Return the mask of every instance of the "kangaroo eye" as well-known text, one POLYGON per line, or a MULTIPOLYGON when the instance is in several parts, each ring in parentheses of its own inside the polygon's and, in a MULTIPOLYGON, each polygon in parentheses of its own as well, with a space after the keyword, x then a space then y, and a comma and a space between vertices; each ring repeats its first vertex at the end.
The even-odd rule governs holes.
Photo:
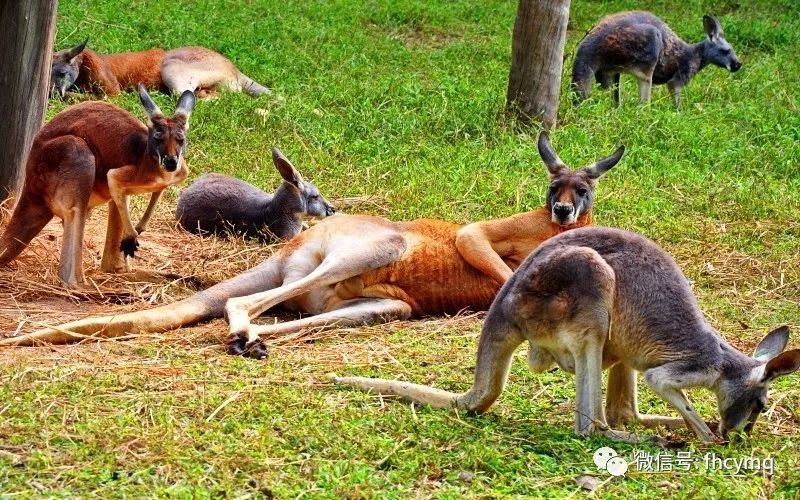
POLYGON ((583 188, 580 188, 576 190, 577 194, 582 197, 587 195, 588 191, 587 190, 583 188))
POLYGON ((164 132, 156 131, 153 133, 153 137, 156 139, 160 139, 163 138, 164 134, 162 133, 164 132))

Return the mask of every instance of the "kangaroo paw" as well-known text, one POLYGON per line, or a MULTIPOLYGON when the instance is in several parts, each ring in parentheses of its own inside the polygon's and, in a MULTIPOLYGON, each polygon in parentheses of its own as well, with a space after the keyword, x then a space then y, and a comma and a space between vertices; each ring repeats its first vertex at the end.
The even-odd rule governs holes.
POLYGON ((246 350, 246 339, 242 338, 238 338, 228 344, 227 353, 231 355, 242 355, 246 350))
POLYGON ((245 358, 246 357, 258 360, 267 359, 269 352, 268 347, 259 339, 249 344, 243 354, 245 358))
POLYGON ((139 244, 136 237, 127 237, 122 240, 120 245, 120 249, 125 256, 130 257, 135 257, 135 252, 139 249, 139 244))

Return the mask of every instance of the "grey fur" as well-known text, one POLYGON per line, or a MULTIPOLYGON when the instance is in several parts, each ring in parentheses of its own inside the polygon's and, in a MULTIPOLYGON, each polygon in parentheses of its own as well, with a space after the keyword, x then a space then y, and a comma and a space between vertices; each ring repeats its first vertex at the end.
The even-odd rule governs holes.
MULTIPOLYGON (((660 395, 669 390, 695 386, 706 386, 717 394, 721 419, 719 431, 724 437, 728 431, 752 424, 766 402, 768 382, 752 376, 768 359, 757 360, 738 351, 711 327, 702 315, 688 282, 673 259, 653 242, 638 234, 612 228, 588 227, 566 232, 545 242, 531 254, 500 291, 487 317, 487 324, 500 321, 510 322, 509 326, 497 328, 498 333, 509 329, 544 351, 553 348, 544 338, 578 318, 585 323, 587 312, 607 326, 601 335, 607 338, 603 350, 603 359, 619 359, 622 364, 644 374, 644 380, 660 395), (579 256, 575 249, 592 249, 613 271, 613 307, 605 308, 602 303, 602 280, 594 263, 579 256), (549 301, 566 296, 569 319, 554 322, 540 313, 549 301), (530 301, 542 301, 533 308, 530 301)), ((788 329, 783 328, 767 336, 757 351, 769 350, 772 360, 785 348, 788 329)), ((549 352, 551 359, 570 369, 571 355, 564 361, 558 349, 549 352)), ((484 328, 480 343, 495 342, 491 329, 484 328)), ((694 409, 678 408, 683 414, 694 409)))
MULTIPOLYGON (((155 116, 163 116, 162 112, 157 105, 152 99, 143 84, 138 84, 138 90, 140 101, 148 115, 149 118, 153 118, 155 116)), ((176 109, 176 113, 182 112, 180 109, 176 109)))
POLYGON ((271 89, 260 84, 249 77, 240 72, 238 75, 238 81, 241 86, 243 91, 249 95, 255 97, 266 94, 273 94, 271 89))
POLYGON ((179 98, 175 111, 176 114, 180 113, 184 115, 188 118, 191 114, 195 106, 196 102, 196 98, 193 92, 188 90, 183 92, 179 98))
POLYGON ((236 178, 214 173, 204 175, 180 194, 175 217, 185 229, 193 233, 225 235, 231 233, 267 240, 272 236, 279 239, 289 239, 299 234, 302 228, 302 216, 307 215, 325 217, 333 214, 335 210, 312 183, 303 180, 299 173, 278 150, 273 149, 273 160, 284 181, 274 194, 269 194, 254 186, 236 178))
POLYGON ((732 72, 738 71, 741 65, 731 45, 725 40, 722 26, 714 17, 707 15, 703 18, 706 39, 696 44, 688 44, 681 39, 659 18, 649 12, 633 11, 620 13, 603 18, 585 37, 579 45, 573 66, 572 85, 578 102, 586 98, 591 88, 593 75, 603 88, 613 87, 616 105, 620 105, 619 86, 620 73, 627 72, 634 74, 640 81, 639 96, 642 102, 649 101, 651 84, 666 84, 671 92, 676 108, 680 107, 680 91, 701 70, 710 63, 725 68, 732 72))
POLYGON ((529 344, 528 363, 533 371, 546 371, 554 364, 576 374, 575 432, 580 435, 602 434, 612 439, 633 443, 642 442, 639 436, 610 428, 634 419, 647 426, 689 426, 706 442, 718 439, 689 403, 682 389, 705 386, 716 394, 721 418, 718 430, 723 439, 729 431, 744 428, 748 433, 766 404, 769 381, 800 370, 800 348, 783 352, 789 329, 782 327, 767 335, 755 351, 763 356, 757 360, 735 349, 707 323, 692 293, 690 285, 670 255, 643 236, 623 230, 598 227, 585 227, 567 231, 545 241, 527 257, 499 292, 489 310, 479 340, 474 382, 469 391, 459 394, 403 381, 333 376, 333 381, 384 394, 399 395, 418 403, 477 412, 487 411, 504 389, 515 349, 527 340, 529 344), (683 419, 638 414, 636 372, 642 372, 647 385, 680 413, 683 419), (609 369, 605 411, 602 407, 602 369, 609 369))
POLYGON ((66 94, 67 90, 74 85, 78 78, 79 74, 79 65, 76 58, 83 52, 88 42, 88 38, 83 42, 73 47, 56 52, 52 57, 51 68, 51 93, 56 93, 63 98, 66 94))

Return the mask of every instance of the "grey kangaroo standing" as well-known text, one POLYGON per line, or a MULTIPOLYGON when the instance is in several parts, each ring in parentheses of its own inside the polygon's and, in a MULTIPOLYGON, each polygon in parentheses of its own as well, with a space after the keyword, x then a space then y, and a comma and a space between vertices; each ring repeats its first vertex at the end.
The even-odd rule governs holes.
POLYGON ((286 240, 298 235, 302 228, 302 216, 307 215, 324 217, 334 214, 335 210, 320 193, 316 186, 304 180, 291 163, 277 148, 272 148, 273 161, 284 181, 274 194, 269 194, 241 180, 215 173, 204 175, 180 194, 175 215, 182 227, 193 233, 222 235, 232 233, 268 240, 270 236, 286 240))
POLYGON ((604 90, 613 86, 615 104, 620 106, 620 72, 632 73, 639 81, 639 102, 649 102, 652 85, 666 84, 673 98, 676 108, 680 108, 681 91, 698 72, 710 63, 735 73, 742 67, 731 45, 725 40, 722 27, 717 19, 709 15, 703 16, 703 23, 707 39, 695 44, 688 44, 676 35, 662 20, 648 12, 633 11, 620 13, 605 17, 589 31, 578 47, 573 67, 572 84, 578 102, 586 98, 591 88, 593 75, 604 90))
POLYGON ((800 349, 783 352, 790 336, 787 326, 774 330, 759 343, 752 358, 740 352, 723 339, 704 319, 687 281, 674 261, 663 249, 641 235, 612 228, 586 227, 565 232, 544 242, 526 259, 499 292, 488 313, 479 341, 474 383, 469 392, 458 394, 406 382, 356 377, 333 377, 334 381, 385 394, 400 395, 420 403, 484 413, 504 389, 514 350, 526 340, 530 343, 528 364, 534 372, 548 370, 554 363, 576 375, 575 432, 580 435, 601 434, 617 440, 638 442, 638 436, 608 428, 635 419, 648 426, 687 426, 708 442, 717 438, 688 401, 682 389, 697 386, 709 388, 716 394, 721 418, 717 432, 724 438, 729 431, 743 428, 749 433, 766 404, 769 382, 800 369, 800 349), (683 419, 638 414, 636 372, 642 372, 645 383, 679 412, 683 419), (602 407, 602 369, 610 368, 605 413, 602 407))

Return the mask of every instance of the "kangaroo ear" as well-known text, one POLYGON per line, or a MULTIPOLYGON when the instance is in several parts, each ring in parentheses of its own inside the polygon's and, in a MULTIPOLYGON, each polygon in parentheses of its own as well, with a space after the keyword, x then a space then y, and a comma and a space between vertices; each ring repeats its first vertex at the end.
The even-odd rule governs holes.
POLYGON ((274 147, 272 150, 272 157, 276 168, 279 172, 284 180, 290 183, 299 189, 303 189, 302 184, 303 180, 301 175, 288 159, 283 154, 279 149, 274 147))
POLYGON ((158 115, 163 116, 163 114, 159 108, 152 99, 142 84, 138 84, 138 91, 141 102, 150 119, 158 115))
POLYGON ((768 382, 780 377, 796 372, 800 367, 800 349, 795 349, 781 353, 768 361, 765 367, 763 382, 768 382))
POLYGON ((82 53, 86 46, 89 38, 87 37, 82 43, 70 49, 67 54, 67 57, 70 61, 82 53))
POLYGON ((714 17, 710 15, 704 15, 703 18, 704 29, 707 36, 711 39, 717 38, 723 34, 723 30, 721 25, 718 20, 714 17))
POLYGON ((539 136, 537 144, 539 154, 551 175, 556 175, 560 170, 568 168, 552 149, 550 142, 548 131, 542 131, 539 136))
POLYGON ((768 361, 782 353, 785 349, 789 339, 789 330, 788 326, 784 325, 773 330, 764 337, 757 346, 753 355, 756 360, 764 362, 768 361))
POLYGON ((584 171, 588 174, 591 179, 597 179, 617 164, 621 159, 625 151, 625 145, 619 147, 616 151, 609 156, 604 158, 585 168, 584 171))
POLYGON ((185 90, 181 95, 178 101, 175 111, 175 115, 181 114, 188 118, 191 114, 196 103, 196 99, 194 93, 189 90, 185 90))

